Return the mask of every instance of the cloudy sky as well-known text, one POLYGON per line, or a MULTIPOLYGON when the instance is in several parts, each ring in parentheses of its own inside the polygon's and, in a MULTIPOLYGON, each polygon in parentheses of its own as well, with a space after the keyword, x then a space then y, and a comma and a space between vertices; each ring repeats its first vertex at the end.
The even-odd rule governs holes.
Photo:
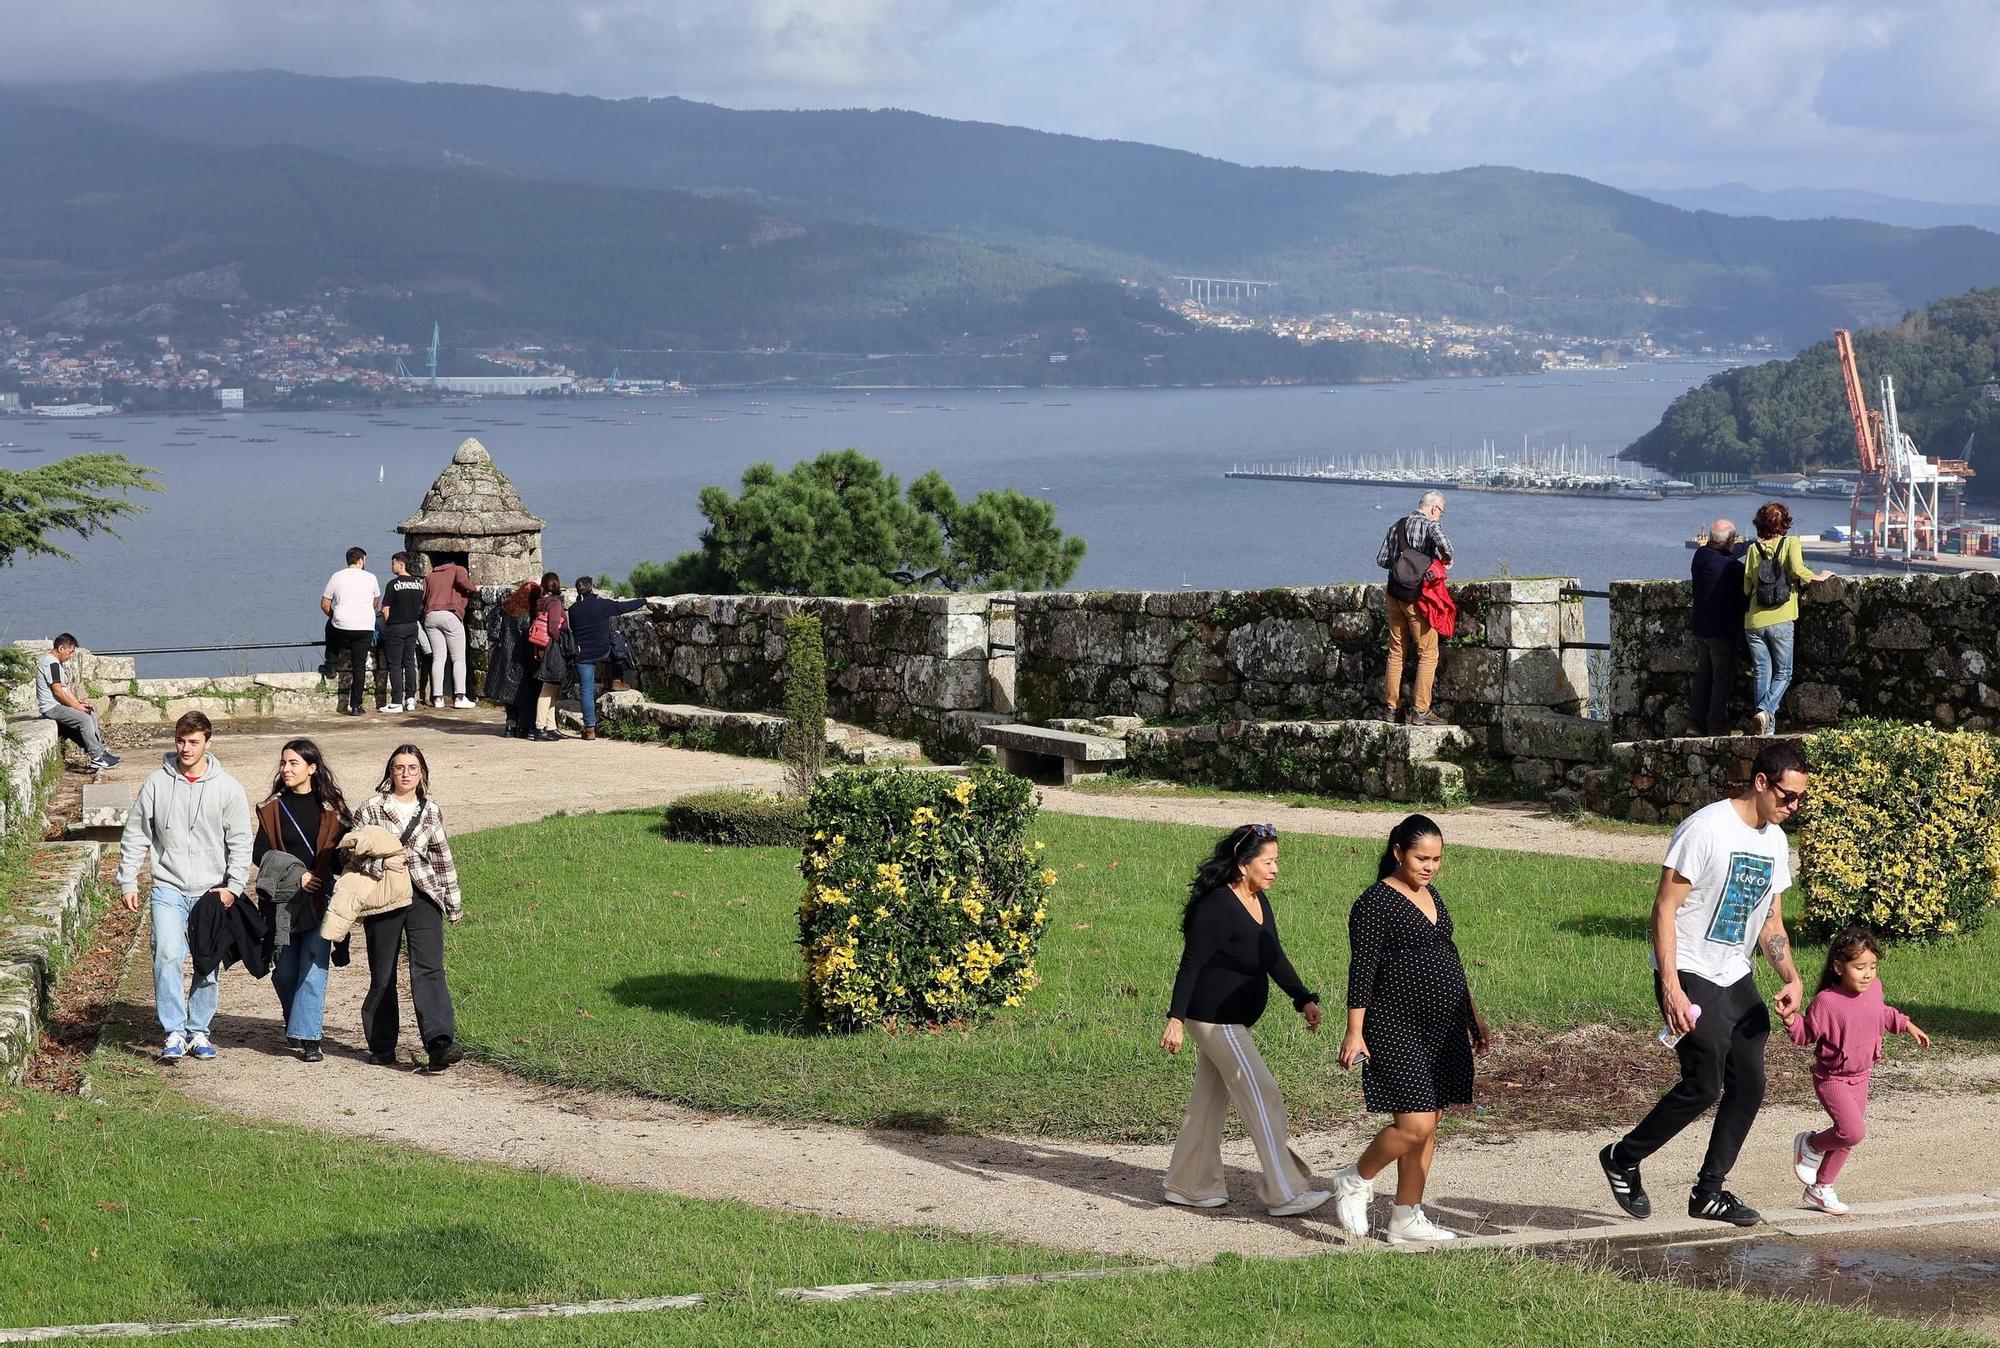
POLYGON ((1243 162, 1410 172, 1492 162, 1577 173, 1623 186, 1683 187, 1738 180, 1760 187, 1855 188, 1942 201, 2000 201, 2000 0, 1284 0, 257 0, 0 0, 0 81, 154 75, 248 67, 483 83, 607 96, 676 94, 737 107, 885 106, 1167 145, 1243 162))

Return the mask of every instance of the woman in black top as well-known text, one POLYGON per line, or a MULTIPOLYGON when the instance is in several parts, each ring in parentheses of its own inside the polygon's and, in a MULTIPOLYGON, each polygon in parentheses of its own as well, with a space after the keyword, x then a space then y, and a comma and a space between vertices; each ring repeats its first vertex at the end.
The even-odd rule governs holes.
POLYGON ((273 851, 289 853, 305 868, 299 884, 300 901, 288 906, 299 920, 288 922, 288 942, 279 952, 271 978, 286 1024, 288 1042, 308 1062, 322 1062, 321 1039, 331 948, 318 931, 339 865, 337 843, 351 825, 351 815, 340 790, 314 741, 294 738, 283 746, 269 797, 256 810, 258 825, 251 863, 263 870, 266 856, 273 851))
POLYGON ((1398 1168, 1396 1201, 1386 1233, 1390 1243, 1446 1242, 1456 1237, 1424 1216, 1421 1204, 1443 1108, 1473 1102, 1473 1050, 1484 1053, 1489 1045, 1487 1031, 1473 1003, 1457 949, 1449 910, 1431 883, 1442 863, 1442 832, 1429 817, 1412 814, 1394 828, 1380 863, 1377 882, 1357 897, 1349 919, 1351 950, 1347 1028, 1339 1056, 1342 1067, 1362 1066, 1365 1099, 1370 1110, 1393 1114, 1393 1120, 1335 1180, 1336 1213, 1342 1227, 1354 1236, 1366 1236, 1373 1178, 1393 1160, 1398 1168))
POLYGON ((1268 825, 1243 825, 1222 838, 1194 877, 1182 922, 1185 943, 1161 1047, 1177 1055, 1188 1035, 1194 1038, 1199 1058, 1193 1093, 1164 1182, 1165 1201, 1192 1207, 1216 1207, 1228 1202, 1220 1150, 1222 1130, 1232 1100, 1263 1165, 1259 1196, 1273 1216, 1290 1216, 1312 1211, 1331 1195, 1312 1186, 1310 1168, 1289 1145, 1287 1116, 1281 1096, 1248 1031, 1265 1009, 1268 979, 1275 979, 1314 1030, 1321 1019, 1317 996, 1303 985, 1282 948, 1267 893, 1278 874, 1276 830, 1268 825))

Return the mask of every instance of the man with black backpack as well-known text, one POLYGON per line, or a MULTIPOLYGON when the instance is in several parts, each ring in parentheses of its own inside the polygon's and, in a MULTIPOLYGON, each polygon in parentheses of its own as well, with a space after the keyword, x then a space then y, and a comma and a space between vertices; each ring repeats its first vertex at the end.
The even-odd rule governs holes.
POLYGON ((1413 644, 1416 654, 1414 708, 1407 721, 1413 725, 1441 725, 1446 723, 1430 710, 1439 649, 1438 634, 1419 612, 1418 601, 1426 575, 1433 561, 1452 562, 1452 548, 1439 522, 1444 510, 1444 496, 1437 490, 1425 491, 1414 512, 1390 527, 1378 552, 1377 563, 1387 571, 1387 613, 1389 625, 1385 693, 1388 720, 1398 721, 1405 652, 1413 644))

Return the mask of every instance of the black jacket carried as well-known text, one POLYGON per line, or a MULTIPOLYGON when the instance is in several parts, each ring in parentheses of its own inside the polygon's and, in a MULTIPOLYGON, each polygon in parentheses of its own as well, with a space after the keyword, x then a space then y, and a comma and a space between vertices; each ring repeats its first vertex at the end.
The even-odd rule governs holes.
POLYGON ((1748 544, 1739 540, 1727 551, 1705 544, 1696 548, 1691 563, 1692 600, 1689 623, 1692 634, 1700 639, 1738 636, 1743 632, 1748 601, 1744 580, 1744 558, 1748 544))
POLYGON ((578 653, 577 642, 572 626, 566 623, 557 636, 545 649, 535 672, 541 682, 555 685, 559 688, 566 688, 577 680, 578 653))
POLYGON ((512 615, 496 604, 489 612, 486 622, 488 657, 484 694, 487 699, 507 704, 513 702, 523 678, 529 674, 527 665, 530 655, 527 638, 530 621, 528 614, 512 615))
POLYGON ((266 913, 248 896, 240 896, 225 909, 216 890, 209 890, 198 900, 189 917, 188 944, 193 961, 195 982, 200 982, 217 969, 241 962, 253 978, 262 979, 270 972, 272 931, 266 913))

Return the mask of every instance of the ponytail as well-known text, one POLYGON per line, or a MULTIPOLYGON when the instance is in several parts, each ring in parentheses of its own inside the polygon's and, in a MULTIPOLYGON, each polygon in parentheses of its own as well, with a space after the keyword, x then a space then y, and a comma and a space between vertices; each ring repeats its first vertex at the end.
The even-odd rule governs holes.
POLYGON ((1384 881, 1399 868, 1398 851, 1406 851, 1422 838, 1437 837, 1442 841, 1442 829, 1429 817, 1422 814, 1413 814, 1406 817, 1392 829, 1378 864, 1377 882, 1384 881))

